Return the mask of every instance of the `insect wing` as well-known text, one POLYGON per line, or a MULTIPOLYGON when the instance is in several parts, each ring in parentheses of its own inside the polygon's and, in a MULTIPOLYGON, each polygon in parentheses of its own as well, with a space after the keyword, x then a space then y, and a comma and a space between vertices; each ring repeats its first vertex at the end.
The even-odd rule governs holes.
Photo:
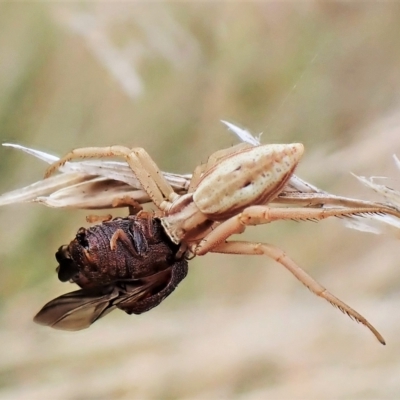
POLYGON ((140 280, 133 280, 129 282, 123 282, 122 286, 126 293, 119 298, 115 303, 118 308, 129 314, 136 313, 134 314, 139 314, 157 306, 166 296, 160 299, 159 301, 151 302, 151 306, 142 307, 143 301, 147 306, 147 303, 150 298, 157 297, 157 293, 153 293, 160 284, 160 280, 167 274, 163 271, 150 277, 144 278, 140 280))
POLYGON ((132 307, 138 306, 140 307, 144 298, 149 298, 152 292, 159 283, 159 279, 165 276, 167 272, 163 271, 148 278, 116 282, 115 285, 106 286, 96 291, 92 290, 83 289, 65 294, 47 303, 38 313, 34 318, 34 322, 60 330, 75 331, 88 328, 93 323, 118 307, 120 309, 130 314, 132 307))
POLYGON ((114 302, 117 307, 129 314, 141 314, 148 311, 157 306, 174 291, 178 284, 187 275, 187 260, 182 260, 175 263, 174 268, 169 268, 147 277, 137 280, 119 282, 121 289, 125 291, 125 294, 120 296, 118 300, 114 302))
POLYGON ((57 329, 71 331, 75 331, 87 328, 98 319, 103 317, 116 308, 113 302, 119 295, 118 290, 112 286, 108 286, 101 292, 93 292, 86 290, 80 290, 65 294, 51 301, 44 306, 34 318, 34 322, 57 329))

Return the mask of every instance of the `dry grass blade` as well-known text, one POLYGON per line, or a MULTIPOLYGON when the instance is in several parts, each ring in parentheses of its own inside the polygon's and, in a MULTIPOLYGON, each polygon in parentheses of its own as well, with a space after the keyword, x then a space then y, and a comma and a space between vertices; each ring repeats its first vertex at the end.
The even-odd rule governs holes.
MULTIPOLYGON (((98 209, 113 208, 116 201, 128 195, 140 203, 148 202, 149 198, 142 189, 139 182, 126 163, 100 160, 98 161, 87 161, 71 163, 66 163, 60 170, 61 174, 39 181, 27 186, 4 194, 0 196, 0 206, 25 202, 37 202, 50 207, 57 208, 98 209)), ((169 173, 164 173, 164 175, 173 188, 179 193, 186 192, 191 175, 181 175, 169 173)), ((5 143, 3 146, 15 148, 33 156, 49 164, 57 161, 59 157, 37 150, 18 145, 5 143)), ((130 206, 121 201, 119 207, 130 206)))

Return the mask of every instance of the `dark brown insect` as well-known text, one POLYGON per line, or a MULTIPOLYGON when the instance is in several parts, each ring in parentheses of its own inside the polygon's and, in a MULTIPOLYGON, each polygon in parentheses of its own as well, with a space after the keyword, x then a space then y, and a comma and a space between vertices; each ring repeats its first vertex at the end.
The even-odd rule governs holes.
POLYGON ((59 279, 63 282, 68 281, 78 284, 82 289, 61 296, 47 303, 35 317, 34 321, 40 324, 63 330, 78 330, 86 328, 116 308, 120 309, 130 314, 141 314, 159 305, 187 275, 188 263, 184 256, 178 257, 179 245, 174 244, 165 233, 159 220, 150 214, 142 213, 138 215, 132 215, 125 218, 119 218, 96 225, 88 229, 80 228, 74 240, 68 245, 61 246, 55 255, 59 265, 57 269, 59 279))

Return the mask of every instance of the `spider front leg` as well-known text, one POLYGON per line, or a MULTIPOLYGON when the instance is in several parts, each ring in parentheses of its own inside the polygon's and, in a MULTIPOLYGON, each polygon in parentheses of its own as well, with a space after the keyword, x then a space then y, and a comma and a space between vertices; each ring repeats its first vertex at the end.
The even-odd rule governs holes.
POLYGON ((158 208, 163 209, 167 208, 168 204, 173 201, 178 197, 170 185, 164 178, 160 170, 145 150, 141 148, 136 148, 130 149, 123 146, 111 146, 109 147, 91 147, 75 149, 50 166, 45 173, 45 178, 48 177, 68 161, 79 158, 93 158, 116 157, 123 157, 126 161, 141 184, 143 188, 147 193, 152 201, 158 208))
POLYGON ((396 209, 388 207, 384 205, 374 204, 366 204, 368 205, 356 207, 322 208, 304 208, 300 207, 286 208, 273 208, 266 205, 256 206, 251 206, 243 210, 243 212, 237 216, 238 222, 243 225, 256 225, 269 223, 278 220, 284 220, 305 221, 309 220, 318 221, 331 217, 342 217, 366 214, 387 214, 400 217, 400 212, 396 209))
POLYGON ((370 213, 382 214, 383 213, 400 217, 399 211, 386 207, 377 206, 354 207, 332 208, 273 208, 265 205, 259 206, 251 206, 246 208, 240 213, 226 220, 218 226, 213 231, 203 238, 196 247, 195 252, 198 256, 204 254, 212 250, 213 248, 222 243, 233 234, 242 233, 247 226, 251 226, 270 223, 274 221, 281 220, 308 221, 306 220, 319 221, 331 217, 341 217, 359 215, 370 213))
POLYGON ((197 186, 200 181, 203 174, 218 164, 221 160, 233 155, 245 149, 253 147, 253 146, 247 143, 240 143, 236 145, 226 149, 219 150, 213 153, 208 159, 206 163, 198 166, 193 173, 188 192, 194 192, 197 186))
POLYGON ((385 345, 385 341, 381 334, 360 314, 349 306, 336 297, 301 268, 289 257, 282 250, 275 246, 265 243, 256 243, 241 241, 229 241, 221 244, 211 250, 211 252, 229 254, 258 255, 266 255, 282 265, 290 272, 313 293, 329 302, 347 315, 366 326, 372 332, 379 342, 385 345))

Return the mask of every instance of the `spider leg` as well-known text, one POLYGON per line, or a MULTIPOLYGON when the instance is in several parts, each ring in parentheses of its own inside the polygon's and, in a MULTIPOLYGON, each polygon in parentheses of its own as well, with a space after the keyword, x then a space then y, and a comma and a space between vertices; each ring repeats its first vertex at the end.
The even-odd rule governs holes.
POLYGON ((121 206, 122 205, 128 205, 129 213, 129 215, 135 215, 139 213, 139 212, 143 210, 143 208, 139 202, 132 198, 126 195, 123 195, 120 197, 115 198, 112 202, 112 207, 116 208, 121 206))
MULTIPOLYGON (((132 151, 136 156, 142 166, 144 171, 150 175, 149 178, 153 180, 156 184, 165 198, 170 202, 174 202, 173 201, 180 196, 175 193, 171 186, 164 177, 162 173, 156 164, 147 152, 147 151, 142 148, 133 148, 132 151)), ((128 158, 128 164, 130 165, 128 158)))
POLYGON ((231 241, 220 244, 211 251, 216 253, 233 254, 256 255, 266 255, 282 265, 290 272, 313 293, 329 302, 351 318, 364 325, 373 333, 380 343, 385 344, 385 340, 381 335, 363 316, 336 297, 301 268, 281 249, 270 244, 240 241, 231 241))
POLYGON ((238 214, 239 223, 245 225, 256 225, 269 223, 278 220, 288 220, 303 221, 308 220, 319 221, 331 217, 342 217, 366 214, 388 214, 400 217, 400 213, 398 210, 383 206, 377 204, 359 207, 324 208, 304 208, 300 207, 282 208, 273 208, 266 205, 258 206, 251 206, 247 208, 240 214, 238 214))
POLYGON ((204 172, 206 168, 206 166, 207 165, 203 164, 196 167, 192 175, 192 176, 188 190, 188 193, 190 193, 194 192, 200 180, 202 175, 204 172))
POLYGON ((293 220, 297 221, 308 220, 319 221, 333 216, 342 217, 372 213, 380 214, 382 213, 394 215, 400 218, 400 213, 396 210, 387 207, 383 208, 379 206, 359 207, 333 208, 273 208, 266 205, 260 206, 251 206, 246 208, 240 213, 228 219, 217 226, 214 230, 204 237, 196 247, 195 252, 198 255, 202 255, 212 250, 213 248, 222 243, 229 237, 234 234, 242 233, 247 226, 265 224, 279 220, 293 220))
POLYGON ((154 204, 159 208, 163 209, 167 208, 170 203, 178 197, 168 182, 164 178, 160 170, 145 150, 141 148, 136 148, 130 149, 123 146, 112 146, 108 147, 91 147, 74 149, 52 165, 46 170, 45 177, 49 177, 53 173, 66 162, 78 158, 92 158, 115 157, 123 157, 126 161, 154 204))
POLYGON ((247 148, 251 147, 253 146, 246 143, 240 143, 236 145, 226 149, 219 150, 213 153, 208 159, 206 163, 198 166, 193 173, 192 177, 188 191, 190 193, 194 191, 200 181, 202 176, 204 172, 210 169, 222 159, 227 157, 240 151, 247 148))
POLYGON ((396 208, 386 204, 350 198, 335 195, 327 193, 316 193, 294 192, 282 192, 270 202, 281 204, 292 205, 295 207, 309 207, 320 208, 324 206, 354 208, 358 208, 375 207, 379 206, 382 210, 382 212, 396 212, 396 208))
POLYGON ((224 159, 247 148, 253 147, 253 146, 247 143, 240 143, 235 145, 228 148, 219 150, 210 155, 209 157, 206 164, 205 163, 206 170, 210 169, 212 167, 223 159, 224 159))

